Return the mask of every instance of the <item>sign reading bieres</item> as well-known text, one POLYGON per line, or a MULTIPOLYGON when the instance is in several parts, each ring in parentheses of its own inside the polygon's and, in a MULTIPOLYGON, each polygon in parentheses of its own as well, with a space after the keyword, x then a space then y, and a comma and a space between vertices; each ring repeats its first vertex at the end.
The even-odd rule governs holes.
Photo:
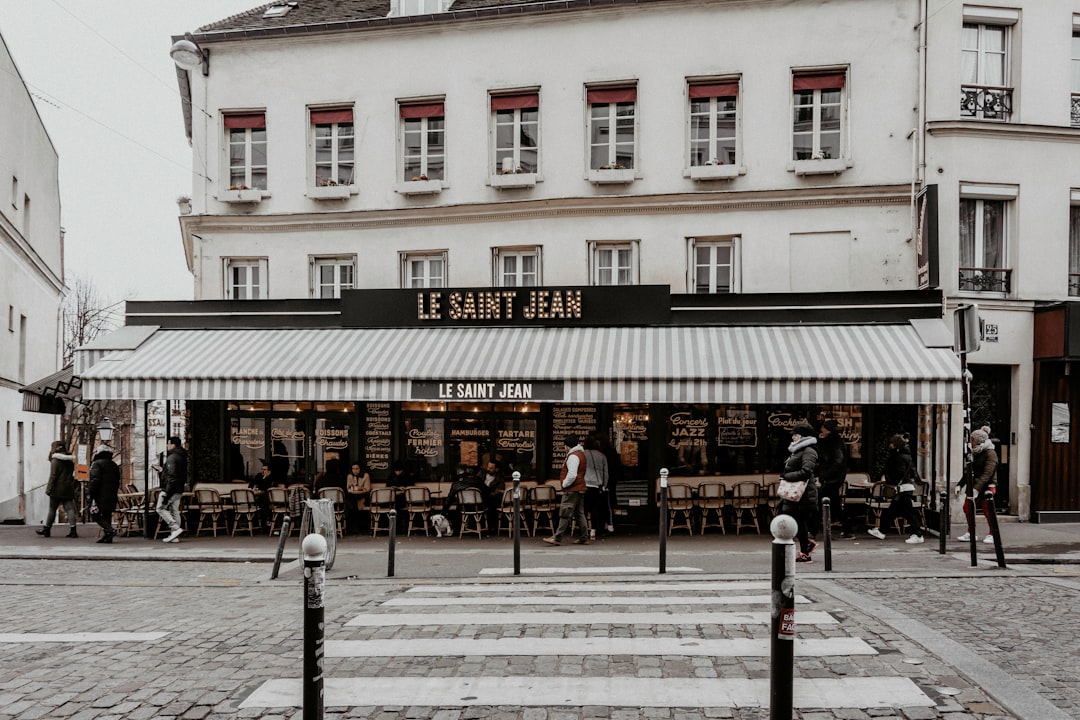
POLYGON ((411 399, 418 400, 462 401, 519 401, 562 400, 565 394, 562 381, 519 381, 497 380, 484 381, 447 379, 438 381, 411 381, 411 399))

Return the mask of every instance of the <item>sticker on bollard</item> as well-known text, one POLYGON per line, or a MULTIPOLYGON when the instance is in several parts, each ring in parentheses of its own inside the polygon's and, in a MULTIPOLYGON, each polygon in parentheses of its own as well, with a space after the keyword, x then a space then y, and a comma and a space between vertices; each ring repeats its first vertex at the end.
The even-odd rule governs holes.
POLYGON ((305 577, 308 581, 307 585, 306 606, 309 609, 318 609, 324 607, 325 567, 324 565, 313 567, 305 566, 304 571, 305 577))
POLYGON ((778 639, 794 641, 795 632, 795 610, 792 608, 782 608, 778 633, 778 639))

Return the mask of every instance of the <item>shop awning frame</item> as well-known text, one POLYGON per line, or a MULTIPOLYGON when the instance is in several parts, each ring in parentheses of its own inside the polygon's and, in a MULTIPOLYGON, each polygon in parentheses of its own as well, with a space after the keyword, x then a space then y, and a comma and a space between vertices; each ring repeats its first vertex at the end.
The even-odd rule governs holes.
POLYGON ((372 328, 239 329, 144 329, 144 341, 113 351, 94 350, 92 366, 83 371, 85 398, 147 400, 156 399, 276 401, 408 401, 413 381, 562 381, 565 402, 642 403, 950 404, 962 402, 959 358, 948 348, 926 347, 911 324, 869 324, 861 325, 773 325, 751 326, 372 328))
POLYGON ((39 412, 53 414, 64 414, 66 401, 81 403, 83 382, 81 377, 75 374, 73 365, 67 365, 62 369, 39 380, 22 387, 19 391, 22 395, 22 410, 28 412, 39 412))

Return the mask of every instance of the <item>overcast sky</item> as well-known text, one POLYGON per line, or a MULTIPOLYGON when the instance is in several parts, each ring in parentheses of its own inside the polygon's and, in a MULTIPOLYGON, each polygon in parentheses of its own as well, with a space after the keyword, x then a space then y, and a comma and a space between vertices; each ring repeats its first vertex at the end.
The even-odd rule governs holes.
POLYGON ((174 65, 168 54, 171 37, 262 4, 259 0, 0 0, 0 31, 32 95, 59 156, 61 223, 66 231, 66 268, 70 285, 72 273, 92 279, 104 299, 192 299, 192 277, 186 266, 180 237, 176 197, 191 194, 191 152, 184 131, 174 65))

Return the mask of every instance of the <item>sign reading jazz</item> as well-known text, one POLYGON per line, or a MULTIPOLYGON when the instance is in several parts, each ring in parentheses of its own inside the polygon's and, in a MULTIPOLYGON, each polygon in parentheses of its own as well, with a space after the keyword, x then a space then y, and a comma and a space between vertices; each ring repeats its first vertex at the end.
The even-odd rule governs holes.
POLYGON ((666 286, 590 286, 582 287, 452 288, 434 288, 395 290, 342 290, 341 307, 343 324, 348 327, 485 326, 608 326, 664 324, 670 321, 670 288, 666 286))
POLYGON ((538 401, 562 400, 564 396, 564 386, 562 381, 515 381, 499 380, 485 381, 448 379, 439 381, 411 381, 411 398, 415 400, 466 401, 538 401))

